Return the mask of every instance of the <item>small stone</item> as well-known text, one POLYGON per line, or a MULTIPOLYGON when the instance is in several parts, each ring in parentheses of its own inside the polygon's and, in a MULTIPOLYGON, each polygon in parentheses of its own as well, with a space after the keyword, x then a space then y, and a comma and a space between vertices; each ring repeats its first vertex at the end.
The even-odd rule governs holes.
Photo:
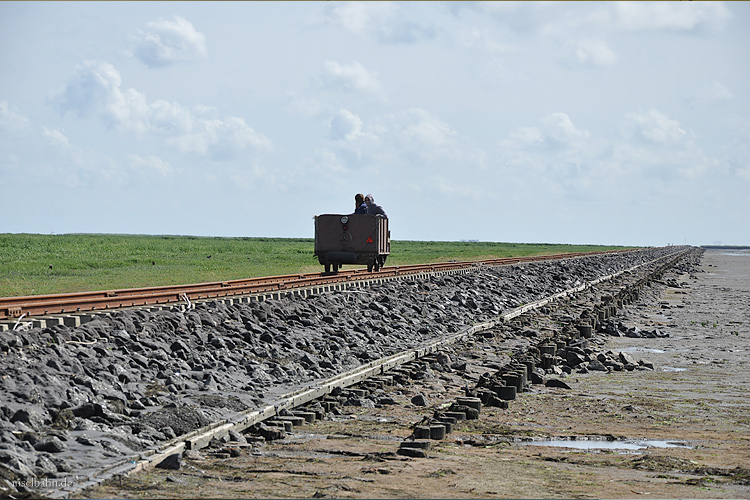
POLYGON ((550 387, 567 389, 571 389, 571 388, 568 384, 563 381, 559 379, 554 378, 546 381, 545 384, 546 387, 550 387))
POLYGON ((89 419, 94 416, 99 417, 104 417, 104 410, 102 405, 94 403, 86 403, 78 407, 72 409, 73 414, 77 417, 89 419))
POLYGON ((170 455, 163 460, 158 464, 157 463, 156 468, 171 470, 180 470, 181 466, 181 456, 178 452, 170 455))
POLYGON ((398 448, 397 454, 414 458, 426 458, 427 454, 426 454, 425 450, 417 448, 398 448))
POLYGON ((397 404, 397 401, 393 398, 389 396, 385 396, 377 399, 377 404, 384 405, 393 405, 397 404))
POLYGON ((257 429, 258 434, 263 437, 266 441, 270 441, 279 439, 283 439, 285 436, 285 431, 276 427, 272 427, 261 423, 257 429))
POLYGON ((570 351, 566 351, 566 361, 569 366, 574 367, 584 362, 584 358, 578 353, 570 351))
POLYGON ((531 380, 532 384, 541 384, 545 383, 545 379, 544 376, 536 371, 531 372, 531 380))
POLYGON ((504 400, 501 399, 495 396, 490 396, 486 404, 487 406, 500 408, 502 409, 506 409, 510 406, 509 405, 508 401, 504 400))
POLYGON ((81 435, 76 438, 76 442, 77 442, 86 446, 96 446, 97 442, 92 440, 92 439, 85 435, 81 435))
POLYGON ((439 352, 436 356, 436 362, 444 366, 449 367, 452 363, 451 359, 447 354, 443 352, 439 352))
POLYGON ((385 307, 377 302, 371 302, 368 307, 372 310, 373 310, 381 314, 385 314, 389 311, 385 307))
POLYGON ((246 437, 241 433, 239 433, 233 430, 228 431, 228 436, 230 440, 230 441, 240 443, 246 443, 247 441, 246 437))
POLYGON ((20 409, 14 413, 12 419, 11 417, 11 422, 21 422, 26 424, 32 428, 37 429, 44 425, 44 420, 43 416, 39 413, 31 409, 20 409))
POLYGON ((426 397, 422 394, 417 394, 417 395, 411 398, 411 403, 417 406, 428 406, 429 403, 426 397))
POLYGON ((186 450, 185 453, 185 458, 190 460, 199 461, 204 460, 205 456, 196 450, 186 450))
POLYGON ((177 340, 171 344, 170 349, 172 352, 183 351, 189 351, 188 347, 181 340, 177 340))
POLYGON ((158 430, 167 438, 165 439, 174 439, 176 436, 176 434, 172 427, 168 426, 166 426, 158 430))
POLYGON ((637 361, 628 353, 624 352, 620 352, 618 356, 621 362, 625 365, 636 365, 637 361))
POLYGON ((58 471, 57 466, 46 456, 43 455, 36 459, 35 466, 37 476, 42 477, 54 477, 58 471))
POLYGON ((67 445, 57 437, 53 436, 52 437, 46 438, 38 442, 34 445, 34 449, 38 451, 44 451, 52 453, 58 453, 63 451, 67 449, 67 445))
POLYGON ((133 410, 144 410, 147 408, 146 407, 142 402, 138 400, 135 400, 130 403, 130 408, 133 410))
POLYGON ((376 403, 372 399, 366 398, 360 398, 359 397, 358 402, 359 403, 354 406, 359 406, 365 408, 374 408, 376 407, 376 403))
POLYGON ((598 359, 595 359, 589 362, 587 367, 589 370, 596 371, 600 371, 605 372, 609 371, 605 365, 601 363, 598 359))

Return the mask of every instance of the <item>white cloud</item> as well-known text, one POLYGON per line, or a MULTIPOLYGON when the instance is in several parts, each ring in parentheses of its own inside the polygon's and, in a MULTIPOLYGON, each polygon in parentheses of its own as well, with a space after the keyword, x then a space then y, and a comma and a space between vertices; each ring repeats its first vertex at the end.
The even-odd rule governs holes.
POLYGON ((718 28, 722 27, 729 17, 729 11, 723 2, 639 2, 624 1, 614 4, 615 15, 619 23, 627 31, 678 31, 687 32, 718 28))
POLYGON ((368 141, 357 141, 358 164, 387 178, 395 176, 403 181, 403 185, 414 184, 426 185, 427 181, 441 175, 447 178, 461 178, 476 175, 478 179, 488 163, 483 148, 474 143, 471 137, 463 135, 431 112, 421 108, 413 108, 403 112, 380 116, 371 120, 372 125, 363 129, 368 141))
POLYGON ((20 131, 28 128, 30 125, 29 119, 13 110, 8 102, 3 99, 0 103, 0 128, 7 131, 20 131))
POLYGON ((539 145, 543 143, 544 139, 543 135, 538 127, 520 127, 510 135, 513 142, 522 145, 539 145))
POLYGON ((330 112, 329 106, 320 99, 296 93, 289 93, 288 98, 288 103, 285 107, 285 111, 294 115, 299 115, 310 118, 317 118, 325 115, 330 112))
POLYGON ((670 118, 656 110, 652 109, 644 113, 631 113, 627 114, 621 128, 623 133, 627 139, 635 139, 652 143, 669 144, 674 143, 678 143, 684 140, 686 133, 680 126, 678 121, 670 118))
POLYGON ((378 18, 390 17, 393 7, 387 2, 345 2, 332 5, 328 13, 330 17, 348 31, 352 33, 364 36, 368 34, 371 30, 371 26, 375 23, 378 18))
POLYGON ((132 169, 139 172, 149 174, 147 173, 155 172, 165 177, 176 172, 176 169, 171 166, 168 161, 166 161, 155 155, 148 155, 144 157, 135 154, 129 156, 127 160, 127 165, 132 169))
POLYGON ((686 179, 691 180, 704 176, 710 172, 717 173, 717 162, 707 155, 695 140, 694 135, 684 130, 678 120, 671 118, 659 111, 653 109, 646 112, 626 113, 620 125, 620 140, 613 143, 609 157, 613 170, 625 175, 643 175, 644 179, 657 178, 664 180, 686 179))
POLYGON ((561 150, 580 147, 590 136, 589 132, 577 128, 566 113, 558 112, 542 118, 539 126, 521 127, 511 134, 510 139, 503 142, 514 149, 523 148, 561 150))
POLYGON ((50 99, 61 114, 69 111, 80 116, 95 115, 115 128, 140 135, 151 134, 165 138, 166 142, 176 147, 184 153, 196 153, 220 159, 230 158, 247 148, 258 150, 267 150, 271 148, 271 141, 248 125, 243 118, 235 117, 219 118, 213 107, 199 106, 192 110, 178 103, 159 100, 148 102, 146 96, 134 89, 122 89, 120 73, 110 64, 101 62, 87 62, 77 68, 76 74, 62 91, 51 94, 50 99))
POLYGON ((474 149, 468 138, 463 137, 448 124, 424 109, 414 107, 404 112, 377 117, 373 122, 371 133, 373 148, 371 155, 377 164, 390 165, 395 169, 401 169, 406 165, 415 175, 421 175, 424 171, 436 168, 472 168, 478 164, 477 158, 479 151, 474 149))
MULTIPOLYGON (((71 142, 63 132, 56 128, 39 125, 17 112, 11 110, 12 123, 19 126, 8 128, 0 136, 0 175, 10 186, 15 184, 26 185, 31 182, 41 186, 62 186, 74 188, 98 185, 122 185, 129 179, 126 173, 109 157, 89 148, 83 148, 71 142)), ((7 107, 0 100, 0 129, 4 121, 3 118, 6 114, 7 107)))
POLYGON ((712 167, 711 161, 694 142, 687 140, 675 142, 670 134, 681 134, 673 121, 659 114, 630 114, 625 121, 631 124, 630 136, 607 139, 607 130, 600 131, 602 136, 598 137, 575 126, 565 113, 555 113, 540 120, 538 126, 521 127, 501 141, 492 157, 496 163, 495 174, 499 184, 504 186, 512 198, 520 201, 534 199, 577 201, 583 203, 608 202, 630 198, 636 191, 643 200, 662 195, 674 181, 702 178, 712 167))
POLYGON ((671 179, 679 177, 694 179, 715 168, 714 164, 684 130, 677 121, 656 110, 641 113, 629 113, 625 115, 620 130, 621 136, 613 140, 593 137, 588 131, 577 128, 565 113, 554 113, 541 119, 538 126, 522 127, 500 142, 498 149, 499 164, 510 169, 517 175, 521 172, 534 172, 536 176, 535 182, 551 191, 567 188, 574 190, 597 187, 600 191, 605 184, 614 190, 630 184, 635 177, 671 179))
POLYGON ((326 85, 334 89, 349 91, 355 91, 376 94, 380 94, 381 90, 381 85, 376 76, 369 72, 363 65, 356 61, 351 64, 341 64, 335 61, 325 60, 324 67, 323 80, 326 85))
POLYGON ((326 183, 341 176, 347 172, 351 166, 347 164, 346 159, 342 157, 334 151, 326 148, 321 148, 314 151, 312 161, 308 163, 308 166, 313 165, 313 177, 317 179, 313 182, 321 182, 326 183))
POLYGON ((559 19, 560 10, 550 2, 455 2, 455 8, 460 9, 467 8, 473 10, 477 10, 482 17, 489 16, 504 30, 522 34, 527 34, 542 30, 551 20, 559 19))
POLYGON ((541 120, 542 128, 547 141, 557 144, 565 146, 575 145, 581 141, 588 139, 590 135, 588 131, 577 129, 567 114, 559 112, 545 117, 541 120))
POLYGON ((67 149, 71 147, 69 142, 67 138, 63 133, 56 129, 49 129, 43 126, 42 131, 43 136, 48 140, 50 144, 61 147, 67 149))
POLYGON ((435 36, 435 29, 417 22, 406 19, 403 12, 403 6, 392 2, 335 2, 328 10, 328 18, 348 31, 360 36, 373 38, 380 42, 387 43, 413 43, 421 40, 430 39, 435 36))
POLYGON ((580 2, 567 2, 481 1, 479 2, 449 2, 452 9, 461 12, 465 10, 476 11, 481 19, 490 18, 493 22, 495 27, 494 31, 506 37, 541 35, 555 39, 562 37, 567 38, 570 33, 579 33, 591 26, 601 26, 610 22, 611 15, 607 11, 605 6, 608 2, 603 2, 584 4, 580 2))
POLYGON ((329 125, 330 136, 335 140, 341 140, 352 141, 364 135, 362 131, 362 120, 356 115, 345 109, 340 109, 331 119, 329 125))
POLYGON ((449 147, 458 134, 447 124, 423 109, 415 108, 397 115, 390 115, 379 121, 377 135, 381 137, 387 136, 400 143, 418 149, 427 148, 431 149, 449 147))
POLYGON ((479 49, 487 52, 491 54, 498 54, 518 51, 518 47, 502 40, 502 39, 492 27, 481 29, 475 26, 471 26, 466 29, 460 30, 454 35, 459 45, 467 49, 479 49))
POLYGON ((234 158, 243 150, 249 148, 257 150, 271 150, 271 141, 264 136, 257 133, 248 125, 243 118, 235 117, 228 117, 224 119, 198 119, 189 128, 188 132, 168 138, 168 142, 176 146, 184 153, 195 153, 212 156, 216 159, 229 159, 234 158))
POLYGON ((397 175, 405 181, 423 182, 427 177, 443 172, 461 172, 462 175, 471 170, 477 171, 486 165, 486 158, 481 148, 476 148, 470 138, 462 136, 448 124, 424 109, 414 108, 404 112, 377 116, 365 122, 357 115, 346 109, 340 109, 329 122, 328 134, 332 141, 323 149, 315 152, 315 157, 308 160, 314 171, 338 172, 347 171, 356 173, 368 172, 375 176, 397 175))
POLYGON ((51 101, 61 115, 69 111, 84 118, 91 113, 112 113, 117 114, 116 110, 110 109, 121 104, 124 98, 121 94, 120 88, 122 81, 119 73, 111 64, 88 61, 77 67, 74 75, 63 90, 53 93, 50 97, 51 101))
POLYGON ((207 52, 205 41, 205 35, 195 30, 194 26, 184 18, 175 15, 169 19, 163 18, 147 24, 145 30, 139 30, 132 35, 135 45, 134 55, 149 67, 156 68, 168 66, 177 62, 193 60, 205 56, 207 52))
POLYGON ((713 81, 687 91, 684 97, 687 104, 693 107, 698 108, 716 105, 728 102, 734 100, 735 96, 730 89, 718 81, 713 81))
POLYGON ((602 174, 599 170, 599 156, 605 148, 599 140, 593 139, 588 131, 578 128, 566 113, 556 112, 541 118, 536 126, 519 127, 506 138, 498 142, 496 152, 492 157, 496 165, 498 178, 510 196, 521 203, 525 199, 551 196, 573 198, 596 195, 590 191, 602 174))
POLYGON ((715 169, 716 165, 693 140, 678 144, 644 143, 622 141, 613 144, 610 155, 607 159, 614 182, 621 180, 623 186, 629 186, 634 182, 647 183, 654 179, 673 181, 681 178, 692 180, 696 179, 715 169))
POLYGON ((617 56, 602 40, 583 39, 577 43, 574 53, 574 60, 579 64, 583 66, 598 68, 611 66, 615 64, 617 60, 617 56))

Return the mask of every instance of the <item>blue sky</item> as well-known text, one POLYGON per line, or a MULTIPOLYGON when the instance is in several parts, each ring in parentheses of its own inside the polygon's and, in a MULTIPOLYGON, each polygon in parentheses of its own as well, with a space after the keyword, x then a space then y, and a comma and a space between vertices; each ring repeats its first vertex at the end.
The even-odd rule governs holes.
POLYGON ((372 193, 389 215, 393 240, 463 240, 641 245, 694 244, 750 244, 750 4, 746 2, 393 2, 0 2, 0 178, 3 188, 0 233, 108 233, 312 237, 314 214, 352 212, 354 193, 372 193))

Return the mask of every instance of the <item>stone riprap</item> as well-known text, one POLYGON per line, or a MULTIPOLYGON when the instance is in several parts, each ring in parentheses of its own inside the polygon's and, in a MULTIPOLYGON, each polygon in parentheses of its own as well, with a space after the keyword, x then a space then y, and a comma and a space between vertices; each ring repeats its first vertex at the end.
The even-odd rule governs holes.
POLYGON ((374 360, 417 346, 479 322, 490 320, 516 307, 674 252, 674 247, 492 268, 479 267, 467 273, 395 280, 342 290, 229 305, 220 301, 207 301, 187 310, 177 307, 162 311, 119 310, 77 327, 58 326, 0 333, 0 492, 7 494, 32 490, 46 478, 87 477, 105 465, 112 464, 217 420, 273 402, 275 398, 315 380, 324 379, 374 360))

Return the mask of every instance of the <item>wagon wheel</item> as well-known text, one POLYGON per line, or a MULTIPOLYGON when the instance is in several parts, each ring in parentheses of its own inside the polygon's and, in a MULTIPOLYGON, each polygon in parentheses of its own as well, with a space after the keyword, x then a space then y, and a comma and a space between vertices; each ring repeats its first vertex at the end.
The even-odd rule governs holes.
POLYGON ((325 264, 324 267, 325 273, 329 275, 331 267, 330 264, 325 264))
POLYGON ((376 257, 373 264, 373 268, 375 272, 379 271, 380 267, 380 263, 379 258, 376 257))
POLYGON ((373 272, 374 262, 368 262, 367 264, 367 268, 368 272, 373 272))
POLYGON ((378 257, 381 269, 382 268, 384 268, 387 256, 388 255, 382 255, 378 257))
POLYGON ((341 264, 333 264, 333 274, 338 273, 338 272, 340 265, 341 264))

